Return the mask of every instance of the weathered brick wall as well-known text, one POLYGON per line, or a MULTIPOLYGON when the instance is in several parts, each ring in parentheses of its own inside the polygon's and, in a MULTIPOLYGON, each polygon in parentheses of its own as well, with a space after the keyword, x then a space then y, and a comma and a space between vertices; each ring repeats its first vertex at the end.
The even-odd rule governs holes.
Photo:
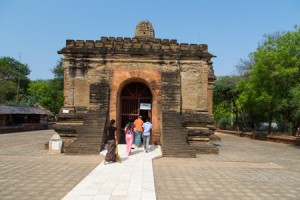
POLYGON ((100 107, 106 106, 108 105, 100 105, 101 98, 103 103, 103 98, 107 98, 107 92, 105 88, 103 87, 109 87, 110 81, 110 71, 107 66, 103 61, 103 59, 99 58, 91 58, 93 59, 88 59, 88 68, 87 79, 89 83, 90 87, 89 90, 91 90, 91 86, 94 85, 98 85, 98 87, 94 89, 94 93, 90 94, 89 104, 89 108, 92 109, 103 109, 100 107))
POLYGON ((100 94, 90 93, 91 89, 91 85, 97 84, 101 82, 104 83, 108 83, 110 79, 109 75, 109 71, 104 63, 103 65, 102 59, 96 58, 93 59, 87 58, 66 57, 63 61, 64 67, 64 95, 65 99, 64 106, 80 106, 85 107, 89 109, 100 109, 100 105, 96 102, 92 100, 94 96, 98 96, 100 94))
POLYGON ((162 87, 161 85, 162 93, 162 109, 164 110, 175 111, 179 113, 180 113, 181 109, 181 81, 180 68, 177 61, 172 61, 174 62, 167 62, 163 64, 162 65, 162 87))
POLYGON ((182 111, 189 110, 194 110, 207 111, 208 109, 208 96, 207 92, 208 82, 208 68, 207 64, 203 61, 181 61, 180 65, 181 71, 181 84, 182 106, 182 111))
POLYGON ((213 94, 214 82, 210 82, 209 80, 207 90, 207 97, 208 113, 211 115, 213 115, 213 94))
POLYGON ((65 96, 64 106, 76 106, 89 107, 89 83, 87 73, 88 72, 87 68, 87 64, 85 61, 84 63, 82 59, 77 59, 73 57, 67 56, 63 59, 64 73, 64 98, 65 96))
POLYGON ((64 106, 72 106, 74 105, 73 96, 74 96, 73 89, 73 81, 74 81, 72 76, 71 75, 70 70, 69 70, 71 66, 70 62, 68 61, 66 57, 63 59, 64 73, 64 106))
POLYGON ((83 106, 88 108, 89 106, 89 84, 86 79, 82 77, 77 77, 79 78, 75 78, 74 83, 74 94, 75 92, 74 99, 74 104, 78 106, 83 106))

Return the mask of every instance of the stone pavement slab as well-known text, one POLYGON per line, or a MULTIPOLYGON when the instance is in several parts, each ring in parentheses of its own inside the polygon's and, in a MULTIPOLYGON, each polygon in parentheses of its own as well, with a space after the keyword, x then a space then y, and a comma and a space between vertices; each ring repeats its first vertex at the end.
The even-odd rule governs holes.
POLYGON ((239 199, 250 199, 268 199, 272 200, 281 199, 300 199, 300 148, 288 145, 248 139, 230 135, 221 134, 217 134, 221 139, 219 146, 219 155, 210 154, 206 155, 198 155, 196 159, 182 158, 161 158, 153 161, 153 165, 155 181, 156 195, 158 200, 179 199, 239 199))
POLYGON ((41 131, 21 132, 5 134, 0 134, 0 200, 58 200, 62 198, 73 188, 100 163, 102 162, 104 156, 76 156, 54 155, 47 155, 48 151, 44 149, 44 144, 51 138, 54 133, 55 132, 52 130, 41 131))
MULTIPOLYGON (((160 146, 151 146, 149 153, 145 153, 142 149, 135 149, 130 156, 127 156, 126 149, 126 145, 118 145, 120 157, 121 157, 121 163, 112 163, 105 165, 102 163, 96 168, 72 190, 62 199, 67 200, 85 200, 83 199, 95 200, 99 199, 104 200, 114 200, 112 199, 121 200, 156 200, 152 163, 152 159, 161 156, 161 151, 160 146)), ((102 151, 101 154, 105 155, 107 151, 102 151)))
POLYGON ((230 135, 218 134, 221 138, 219 145, 219 155, 198 155, 196 159, 188 158, 165 158, 151 159, 160 153, 159 147, 155 148, 148 154, 136 151, 132 156, 128 157, 122 153, 122 163, 109 164, 104 166, 102 162, 105 151, 101 155, 91 156, 48 155, 43 145, 50 139, 54 132, 50 130, 46 131, 38 131, 4 134, 0 134, 0 199, 28 199, 32 200, 47 199, 56 200, 69 197, 77 191, 78 196, 72 196, 78 199, 156 199, 162 200, 169 199, 249 199, 275 199, 300 199, 300 148, 283 144, 248 139, 230 135))

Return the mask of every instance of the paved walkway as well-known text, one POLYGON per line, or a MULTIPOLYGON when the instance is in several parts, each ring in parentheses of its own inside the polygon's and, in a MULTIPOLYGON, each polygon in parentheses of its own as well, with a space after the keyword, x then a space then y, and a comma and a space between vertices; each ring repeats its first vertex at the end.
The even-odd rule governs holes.
POLYGON ((0 200, 14 199, 23 200, 27 199, 34 200, 45 199, 49 200, 70 199, 156 199, 160 200, 179 199, 229 199, 254 200, 300 199, 300 148, 283 144, 248 139, 230 135, 218 134, 221 138, 219 145, 220 155, 199 155, 196 159, 184 158, 161 158, 152 160, 152 158, 160 155, 160 148, 152 146, 152 151, 148 154, 137 151, 130 157, 124 156, 125 146, 120 146, 122 162, 105 165, 102 164, 104 151, 101 155, 91 156, 48 155, 43 145, 54 135, 52 130, 43 131, 25 132, 20 133, 0 134, 0 200))
MULTIPOLYGON (((127 157, 126 149, 126 145, 118 145, 120 157, 121 157, 121 163, 111 163, 104 166, 103 162, 99 165, 84 179, 67 195, 62 199, 67 200, 98 200, 96 199, 103 200, 156 200, 152 163, 153 158, 161 157, 161 151, 159 146, 151 146, 149 153, 145 153, 142 149, 138 150, 138 149, 133 150, 131 155, 127 157)), ((102 151, 101 154, 105 155, 107 151, 102 151)))

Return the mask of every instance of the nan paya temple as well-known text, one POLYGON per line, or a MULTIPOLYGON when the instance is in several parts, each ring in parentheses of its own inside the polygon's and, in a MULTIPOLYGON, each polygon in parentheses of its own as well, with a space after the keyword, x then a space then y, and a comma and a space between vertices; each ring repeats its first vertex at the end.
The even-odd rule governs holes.
POLYGON ((150 144, 161 145, 163 156, 174 157, 196 157, 196 154, 207 153, 218 153, 218 149, 211 142, 218 139, 214 134, 214 122, 212 114, 213 102, 213 90, 215 78, 211 59, 216 56, 209 53, 207 44, 196 44, 178 43, 176 39, 163 39, 155 38, 155 32, 151 23, 145 19, 136 26, 134 38, 120 37, 102 37, 98 40, 66 40, 66 46, 57 52, 63 55, 64 79, 64 104, 58 116, 58 121, 53 128, 57 131, 64 142, 63 151, 67 154, 98 154, 106 142, 106 125, 110 119, 115 119, 118 131, 119 143, 124 143, 124 127, 130 117, 135 119, 140 115, 151 118, 153 126, 150 144))

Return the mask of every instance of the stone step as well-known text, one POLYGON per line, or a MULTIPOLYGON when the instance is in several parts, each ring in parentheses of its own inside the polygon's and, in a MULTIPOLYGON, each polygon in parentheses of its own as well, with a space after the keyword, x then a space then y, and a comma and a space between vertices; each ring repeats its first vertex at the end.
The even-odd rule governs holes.
POLYGON ((191 151, 190 151, 186 149, 163 149, 161 150, 165 153, 169 153, 169 154, 173 153, 177 152, 175 153, 188 154, 194 154, 195 152, 195 150, 191 151))
POLYGON ((92 148, 80 147, 75 147, 71 149, 69 149, 64 153, 72 153, 79 152, 82 151, 80 152, 85 151, 90 151, 97 152, 98 151, 99 153, 99 147, 92 148))
POLYGON ((103 131, 101 131, 100 132, 100 128, 96 128, 99 129, 99 130, 91 130, 88 128, 89 129, 84 129, 83 127, 81 128, 80 129, 80 133, 83 135, 98 135, 96 134, 101 135, 102 135, 103 131))
POLYGON ((177 145, 181 144, 182 145, 186 145, 188 143, 186 139, 185 138, 183 139, 178 139, 180 138, 176 139, 170 140, 163 139, 163 142, 166 144, 172 144, 177 145), (182 141, 183 140, 185 141, 182 141))
POLYGON ((84 118, 84 122, 82 126, 78 128, 78 136, 77 138, 70 146, 66 151, 66 154, 81 154, 79 155, 99 154, 100 148, 100 146, 102 145, 104 127, 105 127, 106 118, 104 117, 106 112, 104 111, 87 111, 89 112, 85 114, 84 118))
POLYGON ((196 153, 189 145, 186 138, 187 134, 186 128, 182 127, 182 123, 181 123, 179 115, 177 113, 173 112, 168 113, 168 111, 163 111, 163 125, 162 132, 163 130, 162 139, 162 152, 163 156, 170 157, 190 157, 194 158, 196 157, 196 153))
POLYGON ((99 155, 100 151, 99 153, 99 150, 95 151, 88 150, 86 151, 83 150, 79 150, 75 152, 67 152, 64 154, 69 155, 99 155))
POLYGON ((96 135, 81 135, 77 137, 78 139, 83 140, 91 140, 95 139, 100 138, 102 139, 102 135, 98 134, 96 135))
POLYGON ((186 145, 188 145, 189 144, 182 145, 178 145, 168 144, 164 144, 165 148, 164 146, 164 149, 188 149, 186 150, 192 149, 186 145))
POLYGON ((78 140, 78 138, 76 142, 75 140, 73 144, 74 146, 79 145, 84 145, 88 146, 99 145, 102 141, 102 139, 91 141, 93 140, 88 140, 90 141, 86 140, 81 141, 83 140, 78 140))
POLYGON ((197 136, 189 136, 187 137, 188 141, 199 141, 208 142, 211 140, 207 137, 197 136))
POLYGON ((189 153, 180 153, 174 152, 172 153, 164 152, 163 156, 166 157, 170 157, 185 158, 196 158, 196 157, 195 153, 194 155, 189 153))
POLYGON ((210 154, 208 153, 214 154, 218 154, 218 149, 215 145, 210 142, 197 142, 191 141, 190 143, 193 148, 197 153, 198 154, 210 154))
POLYGON ((88 145, 81 145, 76 143, 72 145, 72 148, 69 148, 65 151, 68 152, 72 152, 70 151, 74 152, 78 151, 82 149, 90 150, 92 151, 96 149, 98 149, 99 151, 100 144, 88 145))
POLYGON ((74 143, 72 147, 72 149, 81 148, 93 149, 94 148, 99 148, 99 145, 101 144, 82 144, 74 143))

